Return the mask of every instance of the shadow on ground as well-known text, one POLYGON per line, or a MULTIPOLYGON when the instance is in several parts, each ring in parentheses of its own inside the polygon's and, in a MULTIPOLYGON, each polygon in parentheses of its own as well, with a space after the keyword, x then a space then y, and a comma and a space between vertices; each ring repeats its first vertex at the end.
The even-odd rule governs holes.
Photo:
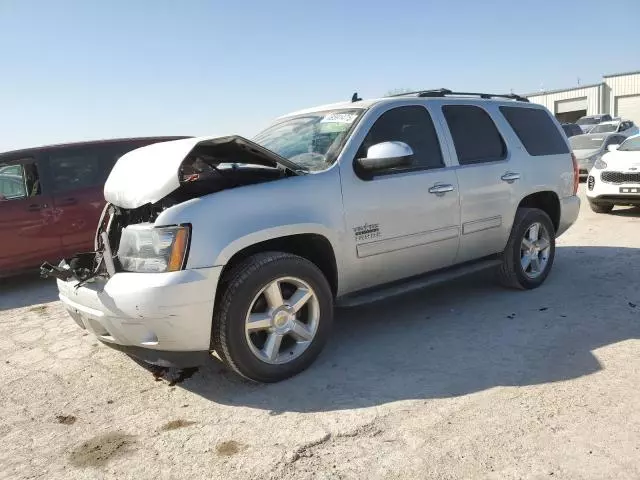
POLYGON ((595 349, 640 336, 640 268, 640 249, 593 247, 559 247, 553 272, 542 288, 529 292, 508 291, 496 286, 488 274, 480 274, 435 288, 368 306, 337 311, 332 339, 318 360, 305 372, 287 381, 270 385, 256 385, 241 380, 214 361, 179 386, 217 403, 265 409, 275 414, 286 411, 307 412, 359 408, 408 399, 444 398, 468 394, 499 386, 532 385, 567 380, 598 372, 602 368, 593 353, 595 349))
POLYGON ((50 279, 42 279, 36 274, 26 274, 20 276, 2 279, 0 279, 0 312, 6 310, 16 308, 20 308, 37 304, 52 302, 58 299, 58 291, 54 280, 50 279))
POLYGON ((616 207, 610 214, 612 215, 624 217, 640 217, 640 207, 616 207))

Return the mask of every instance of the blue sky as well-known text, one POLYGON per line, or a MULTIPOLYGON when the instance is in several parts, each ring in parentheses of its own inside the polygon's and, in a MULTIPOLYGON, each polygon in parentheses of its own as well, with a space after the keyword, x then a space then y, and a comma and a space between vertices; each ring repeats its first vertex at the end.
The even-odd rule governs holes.
POLYGON ((107 0, 103 1, 61 0, 0 0, 0 151, 55 142, 122 136, 169 134, 213 135, 235 133, 251 136, 276 116, 296 109, 349 98, 355 90, 365 97, 379 96, 394 88, 440 88, 500 92, 512 90, 520 93, 571 86, 598 82, 602 74, 640 69, 640 0, 618 0, 612 9, 603 1, 450 1, 410 0, 234 1, 107 0))

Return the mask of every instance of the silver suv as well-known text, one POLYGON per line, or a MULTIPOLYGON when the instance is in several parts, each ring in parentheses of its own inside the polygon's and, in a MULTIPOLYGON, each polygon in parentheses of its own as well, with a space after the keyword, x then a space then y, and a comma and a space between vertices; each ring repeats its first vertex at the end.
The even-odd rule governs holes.
POLYGON ((151 363, 168 366, 195 366, 208 360, 213 350, 236 373, 258 382, 276 382, 302 371, 316 359, 330 334, 334 304, 354 305, 407 291, 481 269, 494 268, 505 286, 529 290, 542 285, 554 262, 555 239, 572 225, 579 213, 578 170, 560 126, 546 109, 515 95, 459 94, 439 89, 365 101, 354 96, 353 101, 314 108, 281 117, 251 141, 239 136, 186 139, 143 147, 120 157, 105 186, 107 205, 97 231, 94 251, 61 262, 59 266, 43 265, 43 273, 57 276, 61 301, 77 323, 106 344, 151 363))

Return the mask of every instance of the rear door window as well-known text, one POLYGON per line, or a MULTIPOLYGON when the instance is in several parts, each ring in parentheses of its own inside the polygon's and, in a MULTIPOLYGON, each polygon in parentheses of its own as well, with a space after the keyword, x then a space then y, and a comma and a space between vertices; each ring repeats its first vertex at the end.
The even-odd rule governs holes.
POLYGON ((482 108, 470 105, 444 105, 442 110, 454 142, 459 164, 463 165, 505 160, 507 151, 505 143, 490 115, 482 108))
POLYGON ((62 149, 52 152, 49 157, 49 161, 53 187, 53 191, 57 193, 71 191, 99 185, 103 180, 102 170, 100 158, 100 150, 97 148, 87 147, 83 148, 62 149))
POLYGON ((562 154, 570 153, 566 142, 548 113, 545 110, 534 108, 501 106, 500 110, 522 143, 527 152, 532 156, 538 156, 562 154))
POLYGON ((73 147, 53 151, 49 156, 50 167, 54 192, 58 193, 91 187, 100 186, 104 184, 117 160, 127 152, 158 141, 151 139, 142 139, 113 142, 104 142, 81 147, 73 147))

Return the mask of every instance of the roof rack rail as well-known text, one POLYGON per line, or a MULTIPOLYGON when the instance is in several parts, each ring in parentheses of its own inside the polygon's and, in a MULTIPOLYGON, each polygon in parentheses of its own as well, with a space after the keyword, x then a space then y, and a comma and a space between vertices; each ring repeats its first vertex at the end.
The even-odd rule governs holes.
POLYGON ((434 97, 457 96, 476 96, 484 99, 497 98, 505 98, 525 102, 529 102, 528 98, 515 94, 492 94, 486 93, 464 92, 455 92, 445 88, 440 89, 424 90, 391 95, 390 97, 410 96, 425 97, 434 97))

